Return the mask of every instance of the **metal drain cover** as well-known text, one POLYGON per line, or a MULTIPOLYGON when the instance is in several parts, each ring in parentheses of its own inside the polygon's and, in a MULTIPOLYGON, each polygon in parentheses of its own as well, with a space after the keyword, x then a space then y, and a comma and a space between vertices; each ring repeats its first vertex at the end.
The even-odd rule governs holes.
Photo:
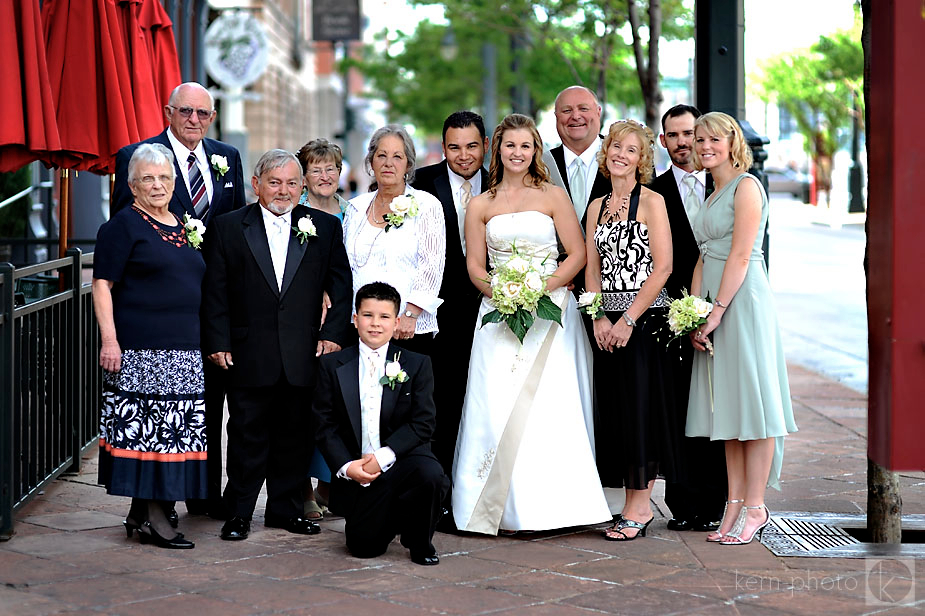
MULTIPOLYGON (((925 544, 904 544, 898 545, 862 543, 840 527, 863 528, 867 525, 865 516, 801 512, 783 512, 778 515, 772 515, 770 524, 765 528, 760 542, 777 556, 860 558, 873 556, 895 558, 920 558, 925 556, 925 544)), ((903 528, 920 527, 924 521, 921 515, 903 516, 903 528)))

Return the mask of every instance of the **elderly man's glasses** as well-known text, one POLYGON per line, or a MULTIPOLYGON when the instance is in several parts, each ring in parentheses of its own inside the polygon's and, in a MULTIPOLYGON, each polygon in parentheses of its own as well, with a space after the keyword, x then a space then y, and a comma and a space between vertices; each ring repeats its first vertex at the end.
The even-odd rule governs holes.
POLYGON ((148 186, 153 185, 156 180, 162 184, 167 184, 173 182, 173 177, 166 175, 152 176, 154 175, 148 175, 141 177, 138 181, 143 185, 148 186))
POLYGON ((319 178, 323 176, 333 177, 337 175, 340 171, 334 166, 323 167, 325 168, 315 167, 308 169, 308 175, 315 179, 319 178))
POLYGON ((177 111, 183 118, 189 118, 195 110, 198 119, 204 121, 209 119, 213 115, 213 110, 208 110, 200 108, 194 110, 192 107, 185 106, 181 107, 177 107, 170 105, 166 106, 177 111))

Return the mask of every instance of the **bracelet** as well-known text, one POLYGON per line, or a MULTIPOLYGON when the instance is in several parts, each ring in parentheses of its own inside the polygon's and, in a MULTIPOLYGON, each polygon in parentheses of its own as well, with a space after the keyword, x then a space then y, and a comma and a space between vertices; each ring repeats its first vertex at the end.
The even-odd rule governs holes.
POLYGON ((714 302, 715 305, 722 308, 726 309, 729 306, 718 299, 717 298, 714 302))
POLYGON ((625 322, 631 327, 635 327, 637 325, 636 324, 635 320, 630 317, 627 312, 624 312, 622 316, 625 322))

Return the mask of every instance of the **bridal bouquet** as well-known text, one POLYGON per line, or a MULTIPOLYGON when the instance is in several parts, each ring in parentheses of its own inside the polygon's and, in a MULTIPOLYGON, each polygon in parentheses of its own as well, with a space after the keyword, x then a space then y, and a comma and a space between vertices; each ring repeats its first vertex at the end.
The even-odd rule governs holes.
POLYGON ((516 245, 512 245, 512 256, 506 263, 496 266, 491 272, 489 281, 492 291, 492 296, 489 301, 495 309, 483 316, 481 324, 505 322, 521 343, 529 329, 538 318, 554 321, 561 326, 561 309, 551 300, 545 287, 545 282, 548 278, 541 275, 530 258, 525 258, 518 253, 516 245))
MULTIPOLYGON (((673 300, 670 304, 667 316, 668 327, 673 335, 669 343, 696 330, 702 325, 706 323, 708 315, 713 311, 713 305, 708 293, 705 299, 689 294, 684 288, 682 298, 673 300)), ((708 338, 704 343, 711 356, 713 353, 713 344, 708 338)))

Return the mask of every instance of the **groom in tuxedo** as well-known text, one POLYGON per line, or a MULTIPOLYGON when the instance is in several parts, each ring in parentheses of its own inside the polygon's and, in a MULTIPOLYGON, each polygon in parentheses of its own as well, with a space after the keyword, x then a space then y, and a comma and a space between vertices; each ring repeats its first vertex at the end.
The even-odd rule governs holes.
POLYGON ((259 202, 214 219, 203 244, 208 265, 204 283, 202 315, 203 348, 211 361, 228 372, 228 419, 227 474, 224 503, 230 519, 223 525, 221 537, 226 540, 246 540, 259 491, 266 480, 268 495, 264 525, 300 534, 320 533, 318 525, 302 517, 302 490, 314 444, 309 412, 319 356, 339 350, 347 335, 352 282, 339 220, 329 214, 297 205, 303 182, 303 170, 295 156, 283 150, 270 150, 259 159, 251 182, 259 202), (321 323, 322 294, 327 293, 331 301, 323 327, 321 323))
MULTIPOLYGON (((691 156, 694 142, 694 121, 701 115, 698 109, 689 105, 679 104, 666 111, 661 120, 662 132, 658 139, 671 158, 671 167, 652 181, 650 188, 664 197, 671 230, 673 249, 673 271, 664 287, 672 299, 681 297, 683 288, 689 290, 699 251, 690 225, 713 187, 712 178, 705 172, 695 170, 691 156)), ((726 468, 723 442, 702 438, 684 437, 683 448, 687 480, 667 483, 665 500, 673 516, 667 525, 670 530, 714 531, 718 529, 726 496, 726 468)), ((680 363, 674 363, 677 416, 683 427, 686 417, 692 365, 693 349, 685 336, 679 342, 680 363)), ((672 343, 672 353, 677 351, 672 343)))
POLYGON ((317 423, 317 442, 331 470, 338 469, 331 485, 330 509, 346 518, 345 535, 348 550, 357 558, 372 558, 385 553, 395 536, 400 535, 402 545, 409 549, 412 562, 421 565, 437 565, 439 561, 432 539, 450 481, 431 451, 430 444, 436 420, 433 397, 434 379, 430 360, 427 356, 404 350, 391 342, 399 317, 400 295, 387 283, 376 282, 362 286, 356 293, 354 321, 360 340, 359 345, 321 358, 318 383, 313 400, 313 410, 317 423))

